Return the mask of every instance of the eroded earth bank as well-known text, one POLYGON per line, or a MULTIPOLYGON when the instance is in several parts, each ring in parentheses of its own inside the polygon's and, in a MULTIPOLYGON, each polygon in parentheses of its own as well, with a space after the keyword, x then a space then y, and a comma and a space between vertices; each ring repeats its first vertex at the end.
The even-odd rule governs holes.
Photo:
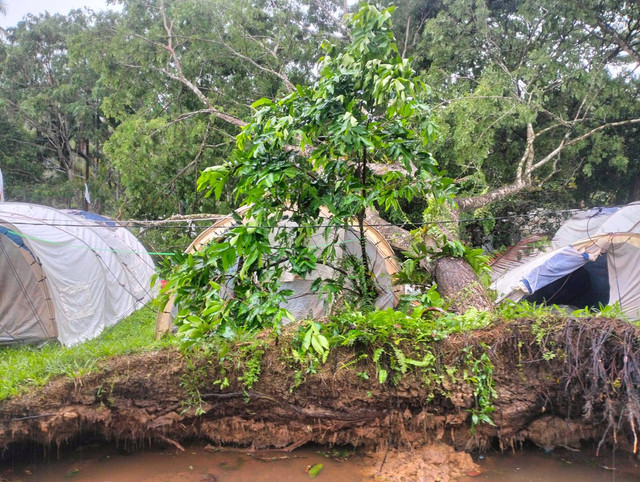
POLYGON ((549 451, 559 446, 577 448, 587 440, 637 454, 640 413, 640 334, 636 326, 620 321, 597 318, 589 319, 517 320, 439 341, 431 348, 436 358, 428 367, 414 370, 395 367, 398 375, 381 384, 372 357, 347 348, 333 350, 315 373, 306 373, 288 357, 290 338, 285 334, 275 340, 265 336, 267 348, 260 360, 258 379, 248 388, 245 365, 232 358, 221 363, 213 356, 188 358, 173 349, 111 359, 100 371, 78 379, 61 378, 44 387, 0 404, 0 443, 5 455, 23 444, 38 443, 56 453, 88 433, 132 449, 150 445, 181 446, 185 441, 205 440, 212 444, 242 446, 254 449, 275 448, 289 452, 308 443, 355 446, 387 457, 380 474, 380 457, 372 474, 388 480, 448 479, 475 470, 468 452, 493 446, 512 451, 528 440, 549 451), (469 366, 470 352, 480 361, 480 353, 488 355, 493 369, 475 372, 469 366), (492 410, 479 411, 478 402, 492 382, 494 393, 491 399, 492 410), (488 380, 475 380, 479 373, 488 376, 488 380), (486 414, 492 423, 477 420, 486 414))

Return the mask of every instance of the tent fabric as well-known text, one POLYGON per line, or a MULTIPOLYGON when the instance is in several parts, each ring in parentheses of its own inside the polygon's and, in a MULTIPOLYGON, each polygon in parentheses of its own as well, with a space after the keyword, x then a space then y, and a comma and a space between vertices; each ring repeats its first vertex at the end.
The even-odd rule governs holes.
POLYGON ((57 332, 53 315, 53 306, 44 282, 44 275, 41 269, 35 270, 31 268, 32 264, 39 267, 32 255, 19 247, 10 239, 5 236, 0 236, 0 321, 0 344, 19 341, 34 342, 43 339, 55 337, 57 332))
POLYGON ((635 245, 628 242, 624 239, 613 240, 607 254, 608 258, 608 272, 611 285, 609 304, 618 302, 627 316, 631 319, 638 320, 640 317, 640 238, 635 245))
POLYGON ((625 206, 621 208, 613 215, 608 218, 599 228, 596 232, 596 235, 616 233, 635 233, 640 234, 640 202, 636 202, 625 206))
POLYGON ((586 264, 588 260, 588 256, 575 250, 573 247, 569 246, 559 250, 550 258, 527 273, 521 280, 527 289, 530 295, 554 281, 571 273, 586 264))
POLYGON ((584 265, 587 261, 583 254, 571 246, 566 246, 540 256, 508 272, 493 283, 491 287, 498 292, 498 302, 508 297, 516 302, 528 295, 533 294, 538 290, 584 265))
MULTIPOLYGON (((623 313, 631 319, 640 319, 640 234, 632 232, 615 232, 604 234, 598 234, 545 254, 507 273, 493 283, 491 287, 497 291, 497 301, 508 299, 518 301, 535 293, 554 282, 582 271, 581 276, 587 276, 589 285, 575 291, 589 290, 593 295, 592 305, 597 305, 597 301, 606 300, 610 304, 618 302, 623 313), (606 262, 601 262, 600 257, 606 257, 606 262)), ((574 293, 577 299, 584 299, 584 293, 574 293)), ((626 221, 627 228, 635 224, 632 219, 626 221)), ((625 226, 622 221, 618 221, 620 227, 625 226)))
POLYGON ((595 208, 580 212, 568 220, 558 229, 551 242, 552 249, 557 249, 568 245, 574 242, 597 234, 599 227, 621 208, 615 207, 611 208, 595 208))
POLYGON ((114 227, 118 224, 113 220, 101 215, 94 213, 82 210, 72 209, 65 209, 61 211, 70 214, 80 216, 84 218, 89 220, 94 221, 105 224, 111 227, 114 227))
POLYGON ((8 238, 16 245, 21 248, 28 250, 29 249, 22 238, 17 234, 16 234, 11 230, 3 226, 0 226, 0 235, 3 235, 8 238))
POLYGON ((619 233, 623 232, 640 233, 640 202, 635 202, 625 206, 619 207, 600 207, 591 209, 577 214, 565 222, 558 230, 552 240, 552 249, 557 249, 571 244, 580 240, 603 234, 619 233))
MULTIPOLYGON (((1 203, 0 208, 0 224, 15 235, 19 235, 32 253, 36 265, 41 268, 44 278, 39 284, 46 286, 50 310, 53 314, 55 330, 41 330, 35 314, 30 317, 24 307, 38 297, 37 290, 23 288, 21 300, 10 305, 8 291, 0 295, 5 308, 0 319, 0 344, 55 337, 65 345, 70 345, 98 336, 103 329, 116 323, 153 299, 149 281, 155 270, 152 260, 144 248, 130 232, 122 227, 112 227, 48 207, 21 203, 1 203), (30 322, 24 321, 21 317, 30 318, 30 322)), ((18 281, 28 276, 23 265, 20 277, 10 278, 4 266, 0 274, 3 283, 11 285, 14 294, 18 296, 18 281)), ((10 239, 0 235, 5 246, 10 239)), ((17 259, 14 252, 11 259, 17 259)))
MULTIPOLYGON (((375 303, 376 308, 396 307, 399 301, 402 287, 393 286, 392 277, 400 268, 392 249, 380 233, 371 226, 365 225, 366 251, 379 295, 375 303)), ((331 308, 324 298, 311 291, 311 285, 316 278, 331 279, 336 277, 336 271, 329 267, 318 264, 316 270, 303 279, 285 270, 281 280, 282 288, 294 291, 283 307, 290 311, 295 319, 311 318, 316 319, 328 314, 331 308)), ((357 228, 348 227, 333 229, 326 240, 324 229, 320 229, 311 237, 310 244, 322 248, 329 242, 334 243, 338 259, 348 255, 362 257, 357 228)), ((218 221, 196 238, 187 249, 187 253, 200 250, 206 245, 219 239, 237 223, 232 215, 218 221)), ((173 299, 158 315, 157 333, 159 334, 169 330, 172 322, 173 299)), ((281 223, 282 229, 294 229, 298 226, 291 221, 286 220, 281 223)), ((235 211, 241 217, 246 213, 248 206, 235 211)), ((323 209, 320 215, 327 220, 330 216, 327 210, 323 209)))

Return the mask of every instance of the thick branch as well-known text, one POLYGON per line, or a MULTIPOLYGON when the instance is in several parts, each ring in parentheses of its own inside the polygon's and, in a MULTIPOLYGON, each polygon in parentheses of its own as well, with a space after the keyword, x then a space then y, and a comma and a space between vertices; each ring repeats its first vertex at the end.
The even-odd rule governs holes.
POLYGON ((514 183, 502 186, 499 188, 484 194, 467 198, 461 198, 456 200, 459 212, 463 212, 477 209, 503 198, 516 193, 528 187, 528 184, 522 181, 516 181, 514 183))
POLYGON ((173 79, 180 82, 193 92, 207 108, 211 114, 218 118, 239 127, 243 127, 247 124, 238 118, 222 112, 215 108, 213 105, 200 89, 188 79, 186 77, 183 72, 180 60, 173 47, 173 34, 172 30, 173 24, 169 24, 167 19, 163 1, 160 2, 160 12, 162 16, 164 26, 167 36, 167 44, 162 47, 170 53, 177 74, 173 74, 166 69, 157 69, 173 79))
POLYGON ((565 148, 582 141, 607 128, 618 127, 627 125, 640 124, 640 118, 607 123, 599 126, 573 139, 569 139, 571 131, 567 132, 557 147, 539 161, 534 163, 532 158, 528 158, 533 151, 533 144, 529 149, 529 144, 533 140, 528 136, 527 146, 519 165, 516 175, 516 179, 513 183, 503 186, 484 194, 466 198, 457 199, 458 209, 461 212, 476 209, 518 192, 531 186, 532 182, 531 178, 531 174, 543 167, 562 152, 565 148), (524 163, 526 169, 520 170, 524 163))
POLYGON ((403 48, 401 56, 402 59, 406 58, 406 54, 408 46, 409 39, 409 35, 411 20, 411 15, 407 15, 407 19, 405 31, 405 35, 403 48))
POLYGON ((286 75, 269 68, 263 66, 259 64, 252 59, 240 53, 224 42, 220 41, 221 44, 226 48, 234 55, 239 58, 251 64, 257 68, 263 71, 271 74, 277 77, 284 83, 286 88, 289 93, 295 90, 295 86, 293 84, 286 75))
POLYGON ((617 31, 601 19, 598 17, 597 22, 598 26, 605 32, 610 35, 615 43, 633 59, 636 63, 640 64, 640 54, 633 49, 618 33, 617 31))
POLYGON ((534 157, 534 149, 535 133, 532 124, 528 122, 527 127, 527 142, 524 154, 519 162, 516 174, 516 182, 530 182, 531 172, 531 167, 534 157))
MULTIPOLYGON (((390 172, 400 172, 407 175, 407 171, 401 163, 381 164, 375 164, 373 163, 368 165, 368 167, 374 175, 383 175, 390 172)), ((411 174, 415 174, 415 168, 409 173, 411 174)))

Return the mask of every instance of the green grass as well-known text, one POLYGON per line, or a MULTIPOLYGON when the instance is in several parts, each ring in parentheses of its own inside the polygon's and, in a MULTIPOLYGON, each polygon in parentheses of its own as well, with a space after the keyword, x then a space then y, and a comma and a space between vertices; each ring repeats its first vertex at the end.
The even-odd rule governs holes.
POLYGON ((44 385, 55 377, 66 376, 76 379, 100 369, 100 361, 113 356, 153 350, 168 346, 174 342, 169 336, 157 341, 154 336, 156 317, 154 312, 145 307, 115 325, 105 330, 98 338, 70 347, 51 342, 39 348, 25 345, 20 346, 0 347, 0 401, 25 392, 31 387, 44 385))

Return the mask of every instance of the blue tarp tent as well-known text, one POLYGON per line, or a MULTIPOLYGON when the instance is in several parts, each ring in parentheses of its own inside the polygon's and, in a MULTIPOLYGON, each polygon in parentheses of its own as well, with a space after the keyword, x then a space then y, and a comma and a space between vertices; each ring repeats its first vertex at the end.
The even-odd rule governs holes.
POLYGON ((640 319, 640 201, 620 207, 594 208, 577 214, 563 224, 556 233, 552 241, 552 250, 529 259, 524 258, 522 263, 494 280, 492 287, 498 294, 498 301, 509 299, 516 301, 523 299, 533 302, 570 305, 581 308, 586 306, 597 309, 599 305, 619 303, 624 313, 632 319, 640 319))
POLYGON ((516 301, 523 299, 534 302, 596 308, 600 305, 619 303, 623 312, 631 319, 640 319, 640 234, 629 232, 600 234, 573 243, 542 255, 508 272, 493 283, 492 287, 498 294, 498 301, 509 299, 516 301))

